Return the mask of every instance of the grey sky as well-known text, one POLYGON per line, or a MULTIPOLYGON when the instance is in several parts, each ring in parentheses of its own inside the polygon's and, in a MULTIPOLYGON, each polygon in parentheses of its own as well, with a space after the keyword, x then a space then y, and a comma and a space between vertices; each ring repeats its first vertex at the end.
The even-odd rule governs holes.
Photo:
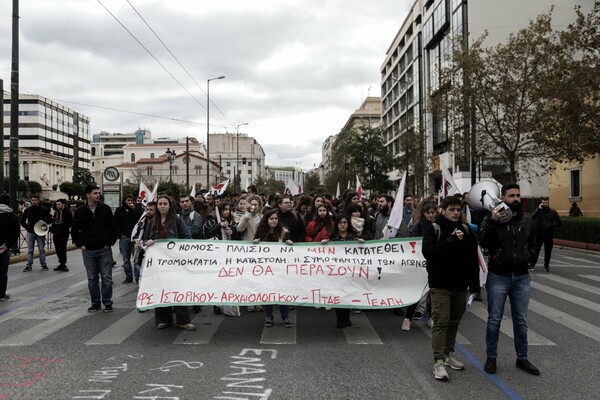
MULTIPOLYGON (((153 137, 180 137, 191 135, 204 142, 206 134, 206 79, 224 75, 227 79, 211 82, 210 95, 217 108, 211 104, 211 132, 235 132, 237 124, 250 123, 239 131, 253 136, 263 145, 270 165, 292 165, 310 168, 320 162, 321 143, 330 135, 336 134, 368 93, 377 97, 380 92, 380 68, 386 52, 402 22, 412 1, 404 0, 379 0, 367 2, 357 0, 247 1, 129 0, 191 74, 202 90, 182 70, 136 14, 126 0, 100 0, 104 5, 135 35, 198 100, 194 100, 111 16, 97 0, 27 0, 20 3, 20 91, 55 99, 91 118, 91 132, 131 132, 140 127, 152 130, 153 137), (193 124, 105 110, 69 103, 65 101, 90 104, 197 122, 193 124)), ((0 5, 0 78, 5 80, 5 91, 10 89, 12 1, 2 1, 0 5)))

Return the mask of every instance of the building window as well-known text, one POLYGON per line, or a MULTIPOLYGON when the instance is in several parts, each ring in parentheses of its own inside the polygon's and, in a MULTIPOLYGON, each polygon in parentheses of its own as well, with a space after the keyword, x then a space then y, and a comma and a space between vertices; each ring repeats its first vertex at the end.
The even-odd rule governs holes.
POLYGON ((200 176, 202 171, 202 167, 198 165, 196 166, 195 167, 195 174, 198 176, 200 176))
POLYGON ((151 159, 155 158, 155 157, 154 153, 150 153, 150 157, 151 159))
POLYGON ((570 171, 570 199, 581 199, 581 169, 574 169, 570 171))
POLYGON ((131 162, 135 162, 135 155, 133 152, 131 155, 131 162))
POLYGON ((152 167, 148 166, 149 167, 146 167, 147 176, 152 176, 152 167))
POLYGON ((26 161, 24 164, 23 162, 23 173, 24 179, 25 181, 29 181, 29 165, 26 161))

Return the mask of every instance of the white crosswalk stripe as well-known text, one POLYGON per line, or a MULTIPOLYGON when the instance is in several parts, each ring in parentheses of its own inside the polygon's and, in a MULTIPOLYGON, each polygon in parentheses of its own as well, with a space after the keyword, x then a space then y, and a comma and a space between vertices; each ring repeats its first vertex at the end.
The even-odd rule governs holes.
POLYGON ((563 284, 571 287, 589 292, 595 294, 600 294, 600 287, 590 285, 569 279, 554 275, 543 275, 543 278, 563 284))
POLYGON ((600 276, 594 275, 578 275, 579 277, 583 277, 583 278, 600 282, 600 276))

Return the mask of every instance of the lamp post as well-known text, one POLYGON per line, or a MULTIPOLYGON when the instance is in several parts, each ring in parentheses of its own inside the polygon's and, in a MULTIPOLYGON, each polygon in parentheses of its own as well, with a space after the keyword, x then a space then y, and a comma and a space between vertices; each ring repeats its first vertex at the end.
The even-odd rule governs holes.
POLYGON ((479 179, 477 180, 481 181, 481 177, 482 173, 483 163, 485 159, 486 155, 485 151, 482 150, 482 151, 477 154, 478 159, 479 171, 479 179))
POLYGON ((241 190, 241 172, 239 164, 239 127, 242 126, 250 124, 247 121, 246 123, 238 124, 236 127, 236 175, 234 176, 238 177, 237 181, 238 181, 240 192, 241 190))
POLYGON ((209 124, 210 114, 209 110, 210 108, 210 82, 213 80, 225 79, 225 76, 218 76, 220 77, 211 78, 207 80, 207 108, 206 106, 207 114, 207 130, 206 145, 207 153, 206 157, 207 161, 207 170, 206 174, 207 174, 206 178, 207 189, 210 188, 210 153, 209 138, 210 122, 209 124))
POLYGON ((165 153, 167 156, 169 164, 169 187, 171 191, 172 189, 172 165, 175 159, 176 155, 176 154, 175 150, 170 150, 168 147, 165 153))

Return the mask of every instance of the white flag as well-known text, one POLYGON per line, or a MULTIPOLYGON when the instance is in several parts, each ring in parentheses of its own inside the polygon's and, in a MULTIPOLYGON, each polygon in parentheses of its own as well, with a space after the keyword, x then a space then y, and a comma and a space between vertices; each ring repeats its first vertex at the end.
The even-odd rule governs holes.
POLYGON ((394 204, 391 211, 390 216, 387 223, 388 229, 387 235, 383 235, 385 239, 390 238, 394 238, 398 231, 402 222, 403 216, 403 204, 406 182, 407 171, 405 171, 401 180, 394 204))
POLYGON ((196 185, 194 184, 192 189, 190 193, 190 196, 194 198, 196 197, 196 185))
POLYGON ((339 199, 341 194, 340 193, 340 184, 338 181, 337 186, 335 198, 338 199, 339 199))
POLYGON ((363 188, 358 176, 357 174, 356 179, 356 191, 359 198, 360 199, 362 200, 363 194, 363 188))
POLYGON ((142 204, 145 205, 146 205, 149 200, 148 199, 148 198, 151 194, 151 192, 144 183, 140 181, 139 191, 138 192, 138 196, 142 198, 142 204))
POLYGON ((284 192, 284 194, 286 194, 294 196, 299 194, 300 193, 300 189, 299 187, 293 179, 289 178, 288 179, 284 192))
POLYGON ((441 199, 442 198, 456 194, 461 192, 458 187, 454 181, 452 175, 447 168, 441 160, 442 174, 442 194, 441 199))
POLYGON ((209 190, 208 194, 218 195, 222 194, 226 189, 228 185, 229 181, 229 179, 226 179, 225 181, 218 184, 214 186, 209 190))

